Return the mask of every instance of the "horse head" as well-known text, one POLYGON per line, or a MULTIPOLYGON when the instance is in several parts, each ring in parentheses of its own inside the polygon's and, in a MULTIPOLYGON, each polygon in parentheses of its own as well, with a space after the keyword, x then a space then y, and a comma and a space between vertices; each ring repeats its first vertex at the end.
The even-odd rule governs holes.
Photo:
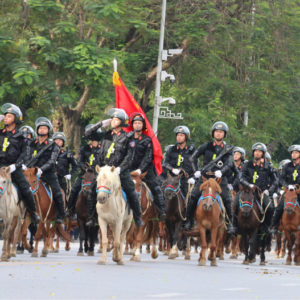
POLYGON ((220 186, 216 179, 212 178, 207 179, 203 177, 202 176, 203 182, 199 188, 202 193, 201 195, 202 203, 204 211, 210 211, 212 208, 217 198, 217 194, 221 194, 222 191, 220 186))
POLYGON ((119 189, 121 190, 121 187, 120 178, 114 166, 105 166, 100 168, 97 164, 96 168, 97 176, 97 201, 102 204, 106 203, 110 195, 114 190, 119 189))
POLYGON ((91 191, 91 186, 96 176, 95 171, 90 166, 86 168, 84 173, 82 177, 82 179, 81 192, 86 195, 87 194, 91 191))
POLYGON ((256 192, 259 196, 261 193, 261 189, 260 191, 259 187, 255 186, 252 188, 245 186, 240 185, 239 202, 240 210, 244 218, 248 218, 249 217, 251 212, 254 205, 255 199, 256 198, 255 196, 256 192))
POLYGON ((5 192, 11 193, 10 192, 9 186, 9 182, 11 182, 10 168, 8 167, 1 167, 0 170, 0 198, 2 197, 5 192))
POLYGON ((40 179, 37 175, 38 169, 38 167, 33 167, 35 168, 29 168, 25 170, 24 169, 24 174, 30 186, 30 188, 33 194, 38 190, 39 186, 40 179))
POLYGON ((147 172, 145 172, 141 174, 137 173, 139 172, 133 171, 131 172, 130 173, 131 177, 135 185, 136 192, 140 193, 142 188, 142 182, 143 178, 147 175, 147 172))
POLYGON ((290 215, 294 213, 297 205, 297 199, 298 195, 300 192, 300 186, 296 184, 295 189, 291 189, 285 188, 284 199, 284 211, 288 214, 286 215, 290 215))
POLYGON ((167 178, 164 182, 162 186, 163 191, 165 199, 168 200, 169 200, 176 196, 180 191, 180 187, 181 185, 180 180, 182 176, 182 174, 176 175, 178 176, 172 176, 169 172, 167 178))

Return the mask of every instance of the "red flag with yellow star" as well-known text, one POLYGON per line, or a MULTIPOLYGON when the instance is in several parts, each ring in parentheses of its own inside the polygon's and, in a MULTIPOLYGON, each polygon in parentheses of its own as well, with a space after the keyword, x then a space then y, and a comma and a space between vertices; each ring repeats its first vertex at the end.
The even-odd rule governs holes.
MULTIPOLYGON (((161 161, 163 157, 162 153, 161 146, 145 114, 140 106, 127 89, 120 77, 117 71, 113 72, 113 83, 115 87, 116 108, 124 109, 126 113, 127 113, 129 117, 132 113, 137 112, 141 113, 145 117, 146 125, 147 129, 142 132, 148 136, 152 139, 153 149, 153 162, 156 169, 158 175, 162 174, 162 168, 161 161)), ((133 130, 131 126, 124 129, 124 130, 128 132, 133 130)))

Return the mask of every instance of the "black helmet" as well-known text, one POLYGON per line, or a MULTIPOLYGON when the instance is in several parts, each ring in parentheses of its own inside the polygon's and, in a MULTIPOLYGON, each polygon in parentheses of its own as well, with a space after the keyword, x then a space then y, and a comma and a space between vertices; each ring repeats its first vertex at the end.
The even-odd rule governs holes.
POLYGON ((122 122, 121 123, 121 127, 127 127, 129 126, 129 122, 127 112, 126 114, 125 110, 118 108, 113 108, 108 111, 108 115, 112 118, 117 117, 115 118, 119 118, 122 122))
POLYGON ((55 132, 52 137, 54 139, 52 140, 60 139, 64 142, 63 145, 66 143, 66 137, 64 133, 62 132, 55 132))
POLYGON ((221 130, 225 132, 225 136, 224 136, 225 138, 229 130, 228 126, 225 122, 219 121, 217 122, 215 122, 212 127, 211 131, 212 135, 213 138, 214 136, 214 131, 217 130, 221 130))
POLYGON ((246 155, 246 152, 244 148, 236 146, 235 148, 234 146, 233 153, 237 152, 241 153, 241 159, 244 160, 246 155))
POLYGON ((6 103, 2 105, 1 110, 4 115, 8 113, 13 114, 15 115, 16 119, 16 123, 21 123, 23 119, 23 115, 19 107, 11 103, 6 103))
POLYGON ((20 129, 20 130, 27 139, 27 135, 30 134, 32 135, 32 138, 36 138, 34 137, 36 136, 34 131, 32 127, 27 125, 23 126, 20 129))
POLYGON ((279 170, 282 170, 285 165, 291 162, 291 160, 290 159, 286 159, 281 161, 280 160, 279 166, 279 170))
POLYGON ((267 151, 265 154, 265 159, 270 163, 272 159, 270 153, 267 151))
POLYGON ((47 126, 49 129, 49 133, 51 132, 53 128, 51 122, 45 117, 39 117, 35 122, 36 132, 37 132, 39 127, 42 126, 47 126))
POLYGON ((294 151, 296 151, 300 152, 300 145, 292 145, 288 148, 288 152, 291 153, 294 151))
POLYGON ((178 126, 174 128, 174 132, 177 136, 178 133, 182 133, 185 134, 186 138, 186 140, 190 139, 190 131, 188 127, 183 125, 182 126, 178 126))
POLYGON ((255 143, 252 147, 252 151, 254 152, 255 150, 259 150, 263 152, 265 155, 267 151, 267 148, 265 144, 263 143, 257 142, 259 143, 255 143))
POLYGON ((133 126, 133 122, 136 121, 142 121, 144 125, 143 124, 143 129, 144 131, 146 129, 146 125, 145 118, 143 114, 138 112, 135 112, 130 115, 130 120, 131 126, 133 126))

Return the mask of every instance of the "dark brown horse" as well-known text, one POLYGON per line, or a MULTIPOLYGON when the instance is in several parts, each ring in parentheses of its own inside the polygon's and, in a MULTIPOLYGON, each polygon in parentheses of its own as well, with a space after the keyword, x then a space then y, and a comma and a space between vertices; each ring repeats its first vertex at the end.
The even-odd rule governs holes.
POLYGON ((169 174, 166 180, 162 185, 162 188, 166 202, 166 218, 165 223, 168 231, 169 237, 169 241, 171 249, 169 253, 169 259, 175 259, 178 255, 178 249, 177 244, 179 232, 182 226, 182 222, 186 220, 185 216, 186 212, 186 206, 185 201, 181 192, 181 184, 180 180, 182 175, 177 176, 173 176, 169 174))
POLYGON ((265 252, 266 244, 270 235, 269 234, 265 226, 265 213, 258 200, 258 196, 262 196, 261 191, 257 186, 253 189, 246 187, 240 186, 240 193, 238 194, 239 200, 238 227, 238 231, 241 235, 241 243, 245 257, 243 264, 247 264, 252 263, 256 261, 255 257, 258 252, 258 249, 260 249, 260 265, 265 265, 265 252))
POLYGON ((82 177, 82 185, 81 190, 76 203, 76 208, 77 218, 79 229, 80 235, 79 233, 80 245, 77 255, 80 256, 84 256, 83 251, 89 255, 87 256, 94 256, 95 239, 96 239, 98 231, 98 226, 94 226, 88 227, 86 224, 88 218, 87 203, 87 199, 90 192, 91 194, 91 187, 92 183, 96 177, 96 173, 92 168, 88 168, 85 172, 82 177), (83 247, 83 242, 84 244, 84 250, 83 247))
POLYGON ((135 230, 135 250, 131 259, 131 260, 140 262, 140 249, 143 243, 143 242, 152 241, 152 253, 151 255, 155 260, 158 256, 156 245, 156 241, 158 229, 158 213, 156 208, 153 204, 151 198, 151 193, 149 189, 146 185, 142 180, 147 173, 144 173, 140 175, 135 172, 131 172, 131 176, 135 184, 136 192, 138 193, 142 211, 142 218, 144 225, 139 228, 135 230))
POLYGON ((290 265, 292 261, 292 249, 294 244, 296 244, 296 252, 295 250, 294 262, 296 265, 300 265, 300 259, 299 250, 297 247, 299 247, 299 243, 297 243, 297 232, 300 225, 300 208, 297 199, 298 195, 300 192, 300 186, 297 186, 297 190, 291 190, 285 189, 284 198, 284 210, 281 221, 282 228, 284 232, 287 242, 288 256, 287 254, 286 265, 290 265))
POLYGON ((203 181, 204 181, 200 187, 200 191, 202 191, 201 197, 199 198, 197 208, 195 213, 201 240, 201 250, 198 265, 202 266, 206 266, 206 251, 208 246, 207 235, 206 236, 207 231, 210 232, 210 251, 209 258, 211 261, 211 266, 217 266, 216 257, 216 252, 219 241, 222 237, 224 230, 225 223, 221 208, 219 204, 220 200, 221 189, 219 184, 216 179, 211 178, 207 179, 204 177, 202 177, 203 181))
MULTIPOLYGON (((40 217, 41 221, 39 222, 35 236, 35 246, 32 253, 32 257, 38 257, 38 244, 43 234, 44 246, 42 252, 42 257, 46 257, 49 251, 49 240, 51 227, 51 223, 55 223, 56 215, 56 210, 54 202, 49 196, 47 191, 44 185, 41 181, 37 175, 37 168, 30 168, 24 171, 25 176, 31 187, 31 190, 34 195, 37 211, 40 217)), ((26 218, 22 228, 22 236, 24 248, 28 250, 29 246, 26 239, 27 231, 30 221, 28 218, 26 218)), ((70 240, 70 236, 65 232, 61 224, 59 225, 54 224, 51 229, 56 231, 62 238, 66 240, 70 240)))

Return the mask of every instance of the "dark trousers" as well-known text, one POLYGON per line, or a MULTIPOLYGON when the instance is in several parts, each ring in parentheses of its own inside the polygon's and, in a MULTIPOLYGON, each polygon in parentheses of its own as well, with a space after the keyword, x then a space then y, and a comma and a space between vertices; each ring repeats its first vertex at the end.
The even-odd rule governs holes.
POLYGON ((82 183, 82 174, 79 174, 75 181, 75 182, 72 187, 68 201, 68 209, 72 211, 74 211, 76 205, 77 199, 79 195, 81 189, 82 183))
POLYGON ((65 177, 63 176, 59 176, 58 174, 58 178, 59 184, 62 190, 63 190, 65 194, 66 196, 67 188, 67 182, 65 177))
POLYGON ((55 171, 50 170, 43 173, 41 177, 41 180, 48 184, 51 188, 53 195, 53 200, 56 206, 58 212, 58 216, 61 218, 64 218, 64 204, 62 194, 60 188, 60 187, 57 176, 55 172, 55 171))
POLYGON ((30 213, 35 212, 36 212, 36 208, 34 198, 30 188, 30 186, 23 172, 22 168, 17 168, 11 175, 12 181, 16 186, 18 189, 19 194, 21 195, 21 199, 22 199, 26 207, 30 213))

